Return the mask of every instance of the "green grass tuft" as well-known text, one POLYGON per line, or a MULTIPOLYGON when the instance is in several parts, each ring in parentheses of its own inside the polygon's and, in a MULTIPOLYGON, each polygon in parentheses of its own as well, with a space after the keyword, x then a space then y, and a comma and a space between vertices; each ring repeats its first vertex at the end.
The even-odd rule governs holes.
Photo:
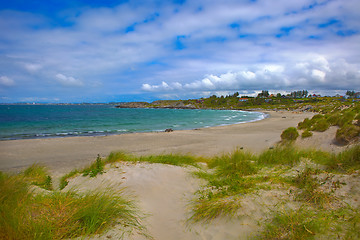
POLYGON ((360 128, 359 126, 347 124, 348 125, 345 125, 336 131, 336 140, 341 144, 348 144, 360 138, 360 128))
POLYGON ((225 198, 209 200, 205 199, 199 199, 194 202, 195 207, 193 210, 192 216, 187 220, 190 222, 198 222, 202 221, 208 223, 212 221, 216 218, 221 216, 225 216, 232 217, 236 215, 238 210, 241 206, 239 199, 230 198, 225 198))
POLYGON ((282 132, 281 137, 282 141, 294 141, 298 138, 299 134, 296 128, 294 127, 290 127, 286 129, 282 132))
POLYGON ((79 170, 74 170, 69 173, 65 175, 60 178, 59 189, 61 190, 65 188, 68 184, 68 182, 69 184, 68 179, 78 174, 79 172, 79 170))
POLYGON ((52 180, 47 171, 45 167, 38 164, 33 164, 33 165, 26 169, 23 173, 24 178, 32 184, 40 187, 47 190, 52 190, 53 188, 52 184, 52 180))
POLYGON ((95 162, 87 168, 82 171, 83 172, 83 176, 87 176, 94 177, 98 175, 98 174, 102 174, 104 170, 104 166, 105 164, 103 160, 101 158, 99 154, 95 162))
POLYGON ((277 146, 273 149, 269 149, 261 153, 258 158, 258 163, 262 165, 274 165, 279 164, 288 165, 292 166, 300 161, 301 155, 299 154, 299 150, 297 150, 294 146, 290 144, 289 144, 277 146))
POLYGON ((298 123, 298 127, 296 127, 300 130, 306 129, 310 129, 312 124, 312 123, 309 118, 305 118, 302 122, 298 123))
POLYGON ((327 130, 328 128, 329 130, 330 125, 325 118, 322 118, 315 122, 311 128, 311 131, 323 132, 327 130))
POLYGON ((311 131, 305 130, 301 135, 302 138, 307 138, 313 136, 313 133, 311 131))
POLYGON ((241 151, 242 150, 238 150, 228 155, 224 155, 220 157, 216 157, 211 161, 208 164, 209 167, 212 168, 216 167, 216 175, 222 177, 238 176, 236 177, 244 176, 256 173, 256 170, 254 164, 250 162, 256 158, 250 153, 241 151))
POLYGON ((133 202, 124 198, 121 192, 117 192, 113 191, 78 194, 74 192, 53 192, 49 193, 35 194, 29 190, 29 184, 22 175, 11 176, 4 174, 0 174, 0 239, 57 239, 72 238, 101 233, 106 229, 116 223, 120 223, 126 231, 136 231, 142 234, 146 235, 145 229, 141 224, 141 218, 133 202))

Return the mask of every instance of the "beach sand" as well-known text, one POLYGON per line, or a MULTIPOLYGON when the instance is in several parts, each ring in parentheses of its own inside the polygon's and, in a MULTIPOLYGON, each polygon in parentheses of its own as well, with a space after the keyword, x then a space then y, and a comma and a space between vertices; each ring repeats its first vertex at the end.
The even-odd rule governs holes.
MULTIPOLYGON (((130 154, 141 155, 170 153, 193 154, 199 156, 210 156, 231 152, 238 147, 258 153, 275 145, 280 141, 281 132, 288 127, 296 127, 298 123, 307 117, 312 117, 314 113, 277 112, 268 112, 270 117, 260 121, 226 126, 182 131, 150 133, 138 133, 98 137, 77 137, 4 141, 0 142, 0 170, 11 171, 19 171, 34 163, 41 163, 48 167, 56 184, 56 178, 76 168, 84 167, 94 161, 99 153, 104 158, 112 151, 123 151, 130 154)), ((78 176, 70 180, 68 185, 63 191, 74 189, 78 191, 99 190, 111 187, 118 189, 125 189, 125 193, 133 196, 142 212, 149 215, 144 219, 144 224, 152 237, 157 240, 180 239, 204 239, 208 240, 235 239, 246 239, 254 235, 260 228, 258 222, 264 220, 271 209, 281 201, 290 202, 287 190, 275 189, 247 195, 242 199, 240 212, 237 219, 218 218, 210 223, 186 223, 190 213, 189 203, 204 182, 190 175, 194 168, 173 166, 160 164, 139 163, 135 164, 120 162, 111 167, 107 166, 105 173, 94 178, 78 176)), ((336 128, 332 127, 324 133, 315 133, 312 138, 296 140, 296 144, 301 147, 310 147, 337 152, 344 149, 333 144, 336 128)), ((102 235, 95 236, 89 239, 119 239, 123 233, 115 226, 102 235)), ((345 194, 356 193, 356 200, 360 195, 360 188, 350 188, 345 194)), ((138 240, 145 239, 142 235, 134 235, 124 238, 138 240)), ((359 182, 359 176, 351 182, 359 182)))
POLYGON ((193 154, 199 156, 211 156, 224 153, 229 153, 239 147, 255 152, 259 152, 275 145, 280 139, 281 132, 288 127, 295 126, 305 118, 313 116, 313 113, 301 113, 281 111, 278 112, 272 111, 267 113, 271 116, 263 120, 254 122, 192 130, 175 131, 168 133, 162 132, 140 133, 136 133, 106 136, 84 137, 75 137, 21 140, 0 141, 0 170, 5 171, 19 171, 35 163, 43 164, 48 167, 53 174, 57 175, 66 173, 74 169, 83 167, 95 160, 98 154, 105 158, 111 151, 123 151, 130 154, 143 155, 170 153, 193 154))

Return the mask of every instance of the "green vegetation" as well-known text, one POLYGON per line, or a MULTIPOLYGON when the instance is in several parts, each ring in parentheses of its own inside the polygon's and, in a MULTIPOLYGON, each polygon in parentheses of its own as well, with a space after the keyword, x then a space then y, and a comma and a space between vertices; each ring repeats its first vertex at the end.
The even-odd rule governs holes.
MULTIPOLYGON (((256 198, 258 192, 271 190, 284 191, 295 201, 295 207, 290 207, 281 201, 270 207, 271 213, 268 217, 260 220, 261 230, 253 235, 258 239, 310 239, 327 238, 356 239, 360 237, 358 230, 360 226, 360 210, 351 207, 332 193, 344 183, 331 180, 328 174, 350 174, 360 170, 360 145, 356 145, 338 154, 334 154, 317 150, 299 150, 291 144, 282 144, 256 155, 239 149, 230 154, 209 158, 198 158, 186 155, 166 155, 137 157, 119 152, 114 152, 104 159, 99 156, 93 164, 81 171, 75 170, 63 177, 63 184, 67 183, 69 178, 79 174, 93 177, 105 171, 105 165, 120 162, 141 162, 171 164, 178 166, 194 166, 198 169, 193 175, 206 180, 206 184, 199 190, 191 203, 192 214, 187 221, 191 222, 210 222, 219 217, 237 218, 241 216, 242 200, 249 195, 256 198), (206 162, 208 168, 199 168, 198 162, 206 162), (324 188, 323 184, 329 184, 330 189, 324 188)), ((122 226, 121 231, 128 235, 135 231, 150 238, 141 222, 142 218, 132 201, 125 198, 121 191, 109 190, 102 192, 77 193, 73 191, 32 191, 29 185, 47 186, 48 176, 45 168, 34 164, 22 173, 17 175, 0 174, 0 239, 55 239, 72 238, 100 234, 115 224, 122 226)))
POLYGON ((285 144, 287 145, 280 145, 276 147, 273 149, 269 149, 263 152, 259 155, 256 162, 262 166, 275 165, 285 165, 292 166, 300 161, 301 155, 299 150, 294 147, 290 144, 285 144))
POLYGON ((308 130, 305 130, 301 135, 302 138, 307 138, 313 136, 313 133, 308 130))
POLYGON ((0 172, 0 239, 57 239, 72 238, 102 233, 106 229, 116 223, 121 225, 129 234, 133 231, 135 231, 146 236, 145 228, 140 223, 141 218, 133 202, 125 198, 121 192, 112 191, 87 193, 81 194, 73 192, 51 192, 35 193, 30 190, 29 176, 34 177, 34 167, 31 167, 22 174, 18 175, 8 175, 0 172))
POLYGON ((321 111, 325 114, 319 114, 315 115, 311 120, 307 118, 298 124, 297 128, 301 130, 305 130, 302 137, 306 137, 310 136, 310 131, 315 131, 322 132, 327 130, 331 126, 335 126, 339 127, 336 134, 334 137, 338 143, 346 145, 350 143, 355 142, 360 138, 360 131, 359 120, 360 116, 359 112, 360 110, 360 106, 358 102, 347 105, 336 105, 331 108, 328 106, 323 107, 321 111))
POLYGON ((203 161, 204 159, 188 155, 184 155, 168 154, 152 156, 143 156, 139 157, 128 155, 123 152, 112 152, 106 159, 102 159, 98 154, 98 156, 94 163, 87 167, 83 169, 79 170, 74 170, 60 178, 60 183, 60 187, 59 185, 60 190, 65 188, 68 184, 68 179, 69 179, 81 173, 84 176, 95 177, 99 174, 103 174, 105 165, 114 163, 119 162, 139 162, 158 163, 179 166, 191 165, 192 166, 198 167, 197 163, 203 161))
POLYGON ((360 224, 359 209, 354 209, 347 207, 329 211, 319 210, 315 208, 307 208, 305 205, 296 210, 290 209, 285 209, 279 212, 275 212, 273 217, 268 220, 264 229, 256 238, 259 239, 269 240, 282 239, 292 239, 296 240, 307 239, 318 239, 320 233, 322 237, 319 239, 360 239, 360 234, 359 230, 360 224))
POLYGON ((350 143, 351 142, 355 140, 353 139, 358 139, 360 135, 360 127, 355 125, 352 125, 348 124, 350 125, 345 125, 341 128, 337 130, 336 135, 336 140, 340 143, 345 145, 350 143))
POLYGON ((250 161, 255 158, 251 154, 238 150, 232 154, 214 158, 208 162, 208 166, 216 171, 209 173, 201 171, 193 174, 208 181, 208 185, 202 190, 198 191, 199 198, 197 198, 194 202, 193 214, 189 220, 190 221, 203 221, 208 222, 219 216, 230 216, 234 215, 241 205, 239 201, 239 194, 244 194, 253 191, 254 183, 260 180, 258 179, 246 178, 246 176, 252 175, 257 172, 255 165, 250 161))
POLYGON ((290 127, 286 129, 282 132, 281 137, 282 141, 294 141, 298 138, 299 134, 296 128, 294 127, 290 127))
MULTIPOLYGON (((318 174, 339 173, 351 173, 356 170, 360 170, 360 145, 356 145, 336 155, 318 150, 300 150, 288 143, 265 151, 259 155, 255 155, 238 150, 232 154, 214 158, 208 161, 209 170, 195 172, 194 175, 207 181, 206 185, 196 193, 196 197, 192 203, 193 209, 189 222, 210 222, 218 217, 225 217, 236 218, 241 216, 242 199, 248 194, 256 193, 260 189, 266 190, 275 189, 279 187, 289 189, 289 196, 299 203, 299 208, 292 208, 285 211, 277 211, 278 207, 284 206, 280 203, 272 209, 272 215, 265 220, 265 225, 260 232, 256 234, 255 238, 260 239, 312 239, 320 235, 333 237, 340 236, 344 239, 359 238, 358 228, 360 224, 359 209, 354 209, 332 194, 333 190, 325 191, 321 186, 329 179, 319 178, 318 174), (290 172, 293 168, 297 169, 303 161, 308 161, 310 165, 303 168, 290 175, 282 176, 285 172, 290 172), (314 168, 309 166, 322 166, 319 168, 314 168)), ((338 182, 330 182, 333 189, 339 188, 342 183, 338 182)))
POLYGON ((53 188, 52 184, 52 180, 45 167, 37 164, 33 164, 33 165, 26 169, 22 174, 26 181, 31 182, 31 184, 35 185, 47 190, 52 190, 53 188))
POLYGON ((94 163, 92 164, 87 168, 86 168, 82 171, 83 175, 83 176, 87 176, 94 177, 98 175, 98 174, 102 174, 104 170, 104 165, 106 164, 102 160, 99 154, 98 156, 94 163))

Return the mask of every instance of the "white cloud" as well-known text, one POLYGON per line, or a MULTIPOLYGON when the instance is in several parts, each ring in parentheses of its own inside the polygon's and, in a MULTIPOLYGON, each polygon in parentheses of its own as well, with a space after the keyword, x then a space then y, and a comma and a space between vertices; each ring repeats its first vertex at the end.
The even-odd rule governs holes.
POLYGON ((80 87, 84 86, 84 84, 81 80, 75 79, 76 78, 70 76, 70 77, 64 75, 59 73, 56 76, 57 81, 64 86, 69 87, 80 87))
MULTIPOLYGON (((253 70, 245 69, 240 71, 227 73, 218 75, 209 75, 201 80, 195 81, 182 85, 182 91, 234 91, 250 89, 278 89, 280 90, 301 88, 316 89, 321 88, 326 89, 331 85, 333 89, 345 89, 343 88, 355 89, 360 88, 360 73, 355 65, 349 64, 345 61, 328 62, 325 57, 321 56, 314 57, 312 54, 312 58, 305 62, 280 64, 276 65, 256 65, 249 67, 253 70), (342 68, 342 72, 337 70, 342 68)), ((175 90, 171 83, 164 82, 160 85, 156 85, 144 84, 142 89, 145 91, 167 92, 175 90)))
POLYGON ((1 76, 0 79, 0 86, 9 87, 13 86, 15 85, 15 81, 12 79, 6 76, 1 76))
MULTIPOLYGON (((229 0, 221 1, 186 1, 178 6, 170 1, 148 1, 141 4, 134 0, 130 0, 113 7, 96 7, 86 6, 76 9, 67 9, 58 14, 55 20, 46 14, 17 11, 0 11, 0 51, 4 54, 0 56, 1 75, 16 76, 16 86, 30 86, 23 88, 21 96, 27 96, 26 91, 36 90, 36 86, 48 86, 42 90, 44 95, 56 92, 58 88, 48 84, 49 76, 64 86, 73 87, 85 86, 81 79, 86 79, 86 87, 83 93, 89 96, 108 94, 112 95, 139 91, 139 84, 144 92, 204 92, 225 91, 234 89, 283 88, 349 88, 354 89, 359 87, 359 78, 360 52, 353 49, 360 49, 360 16, 357 11, 360 4, 358 0, 326 0, 270 1, 266 0, 248 1, 229 0), (320 29, 321 24, 325 25, 333 20, 339 22, 320 29), (176 50, 177 38, 182 48, 176 50)), ((11 96, 10 87, 7 94, 11 96)))

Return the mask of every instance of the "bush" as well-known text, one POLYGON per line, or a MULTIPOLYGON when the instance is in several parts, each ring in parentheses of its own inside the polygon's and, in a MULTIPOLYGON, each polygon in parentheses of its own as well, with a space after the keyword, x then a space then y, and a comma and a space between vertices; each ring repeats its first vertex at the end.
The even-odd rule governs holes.
POLYGON ((342 115, 337 123, 338 126, 341 127, 342 127, 348 124, 351 124, 355 117, 356 113, 352 112, 353 111, 349 111, 347 112, 346 112, 342 115))
POLYGON ((311 130, 314 131, 323 132, 327 130, 330 126, 328 122, 327 123, 326 119, 321 119, 319 120, 312 126, 311 130))
POLYGON ((289 141, 293 141, 297 139, 299 135, 299 134, 296 128, 294 127, 290 127, 288 128, 282 132, 281 137, 282 140, 289 141))
POLYGON ((353 125, 348 124, 344 126, 337 130, 336 135, 336 139, 338 143, 343 144, 348 144, 359 138, 360 134, 360 127, 353 125))
POLYGON ((313 133, 307 130, 305 130, 301 135, 302 138, 307 138, 313 136, 313 133))
POLYGON ((341 117, 342 116, 338 113, 334 113, 336 114, 329 115, 327 118, 327 122, 331 125, 334 126, 339 124, 341 117))
POLYGON ((298 129, 301 130, 306 129, 310 129, 311 125, 312 125, 310 120, 307 118, 305 118, 302 122, 298 123, 298 129))

